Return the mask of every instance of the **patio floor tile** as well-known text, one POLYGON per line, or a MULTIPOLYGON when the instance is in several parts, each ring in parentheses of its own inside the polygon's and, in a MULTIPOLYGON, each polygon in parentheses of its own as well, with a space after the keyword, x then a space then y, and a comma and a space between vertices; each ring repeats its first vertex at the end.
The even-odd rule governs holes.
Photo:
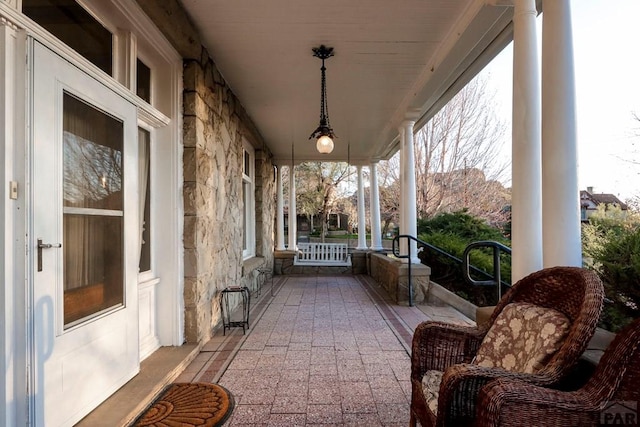
POLYGON ((312 424, 343 424, 343 417, 341 405, 337 404, 310 404, 307 408, 307 415, 306 422, 312 424))
POLYGON ((443 306, 427 310, 416 307, 397 306, 389 302, 388 296, 367 276, 276 276, 274 283, 275 296, 265 293, 252 304, 252 325, 246 336, 234 329, 223 338, 217 336, 204 346, 202 352, 178 378, 184 381, 206 380, 220 383, 233 394, 236 404, 234 411, 226 426, 405 426, 409 423, 410 380, 410 342, 413 329, 422 320, 447 318, 460 323, 471 323, 459 313, 443 306))

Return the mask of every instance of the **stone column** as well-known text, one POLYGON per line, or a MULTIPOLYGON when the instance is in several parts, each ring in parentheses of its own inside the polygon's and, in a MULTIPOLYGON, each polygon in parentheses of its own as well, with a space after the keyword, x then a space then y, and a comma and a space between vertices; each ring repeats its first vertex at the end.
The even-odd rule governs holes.
POLYGON ((543 240, 543 266, 548 267, 559 265, 582 266, 579 193, 577 167, 575 92, 570 0, 555 0, 544 3, 542 35, 542 218, 543 240))
POLYGON ((283 166, 278 164, 277 171, 277 195, 276 218, 276 227, 277 229, 276 234, 277 240, 276 251, 283 251, 287 248, 285 247, 284 230, 284 211, 283 188, 283 166))
POLYGON ((357 185, 358 183, 357 192, 358 214, 358 244, 356 249, 361 250, 367 250, 366 235, 366 221, 364 195, 363 173, 363 169, 361 165, 357 165, 357 185))
POLYGON ((370 207, 371 229, 371 249, 375 251, 382 250, 381 231, 380 206, 379 199, 379 190, 377 176, 377 162, 372 162, 370 165, 370 207))
MULTIPOLYGON (((404 233, 417 238, 417 217, 416 194, 415 165, 414 140, 413 133, 415 122, 411 120, 406 120, 402 123, 404 142, 403 146, 405 162, 404 168, 405 178, 405 187, 402 191, 405 196, 404 201, 405 231, 404 233)), ((409 244, 411 256, 411 262, 420 264, 420 260, 417 255, 417 243, 412 240, 409 244)))
POLYGON ((290 184, 289 189, 289 205, 288 222, 289 226, 288 235, 288 245, 287 249, 291 251, 297 250, 297 241, 296 243, 297 233, 296 193, 295 186, 295 167, 292 163, 289 169, 289 180, 290 184))
POLYGON ((512 259, 512 279, 514 283, 531 272, 539 270, 542 266, 542 223, 540 105, 539 70, 537 50, 536 18, 537 14, 535 0, 515 0, 514 7, 513 92, 512 127, 512 247, 514 255, 512 259))

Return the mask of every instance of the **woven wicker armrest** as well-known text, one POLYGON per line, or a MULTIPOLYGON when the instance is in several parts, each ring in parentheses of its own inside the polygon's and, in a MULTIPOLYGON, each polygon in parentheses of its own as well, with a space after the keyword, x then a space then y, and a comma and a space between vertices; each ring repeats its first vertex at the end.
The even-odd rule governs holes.
POLYGON ((412 345, 412 379, 420 382, 426 370, 434 370, 443 371, 448 367, 459 363, 470 362, 475 355, 485 333, 473 327, 461 326, 440 322, 427 321, 417 326, 414 333, 412 345))
POLYGON ((598 425, 600 412, 604 409, 600 403, 583 391, 566 392, 540 387, 517 380, 505 378, 500 378, 490 382, 480 390, 478 401, 477 425, 482 427, 513 426, 521 427, 525 425, 549 426, 598 425))
POLYGON ((445 370, 440 387, 438 406, 439 418, 447 425, 463 425, 475 418, 477 399, 480 390, 488 383, 498 378, 507 378, 519 380, 541 385, 548 385, 553 382, 549 377, 539 374, 527 374, 507 371, 499 368, 489 368, 471 364, 457 364, 445 370))
POLYGON ((604 424, 620 424, 637 425, 637 403, 640 399, 640 325, 640 319, 637 319, 619 333, 606 350, 589 381, 580 390, 567 392, 545 388, 511 378, 502 378, 491 381, 480 390, 478 397, 478 417, 477 424, 481 426, 525 426, 529 425, 542 426, 596 426, 604 424))

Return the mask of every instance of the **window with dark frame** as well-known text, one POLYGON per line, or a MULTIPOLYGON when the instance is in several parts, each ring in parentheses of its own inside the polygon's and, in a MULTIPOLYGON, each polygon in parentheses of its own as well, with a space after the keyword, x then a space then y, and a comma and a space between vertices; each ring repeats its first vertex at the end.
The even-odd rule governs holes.
POLYGON ((22 0, 22 9, 23 13, 63 42, 109 75, 113 75, 113 34, 107 29, 79 4, 74 0, 22 0))

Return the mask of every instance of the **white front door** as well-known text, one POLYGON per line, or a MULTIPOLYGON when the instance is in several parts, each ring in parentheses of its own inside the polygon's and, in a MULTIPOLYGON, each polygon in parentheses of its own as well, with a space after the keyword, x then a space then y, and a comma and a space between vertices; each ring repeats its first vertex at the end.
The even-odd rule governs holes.
POLYGON ((30 204, 32 212, 30 225, 31 293, 30 319, 32 326, 30 360, 32 411, 37 426, 67 426, 77 422, 137 373, 139 368, 138 345, 137 276, 139 249, 137 186, 137 114, 135 106, 37 42, 33 42, 31 51, 30 168, 31 183, 30 204))

